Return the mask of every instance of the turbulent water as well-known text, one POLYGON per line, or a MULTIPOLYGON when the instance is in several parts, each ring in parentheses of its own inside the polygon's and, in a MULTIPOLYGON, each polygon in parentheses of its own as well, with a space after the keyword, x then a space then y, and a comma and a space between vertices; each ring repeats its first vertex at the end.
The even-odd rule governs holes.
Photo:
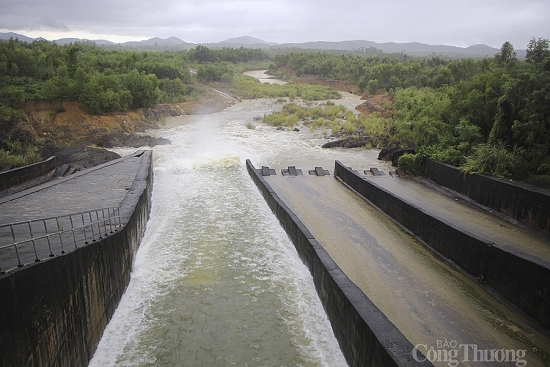
POLYGON ((255 117, 281 107, 268 99, 240 102, 222 112, 201 116, 182 116, 168 122, 169 127, 152 133, 172 140, 172 145, 154 147, 154 179, 151 217, 135 262, 130 284, 104 334, 89 366, 346 366, 314 287, 310 274, 298 257, 294 247, 265 203, 246 171, 245 160, 249 157, 256 166, 269 165, 276 168, 294 165, 307 170, 323 164, 332 171, 335 158, 349 161, 376 162, 376 153, 367 151, 324 151, 319 146, 323 138, 307 132, 279 131, 254 121, 255 117))
MULTIPOLYGON (((166 128, 149 132, 170 139, 173 144, 154 147, 154 179, 151 216, 141 245, 138 251, 129 286, 107 328, 89 367, 131 366, 346 366, 345 361, 315 290, 311 276, 299 258, 294 247, 248 175, 244 162, 250 158, 256 167, 267 166, 276 169, 277 175, 266 178, 275 190, 302 219, 339 265, 414 345, 436 345, 443 340, 494 350, 506 348, 523 352, 530 366, 546 366, 550 354, 548 338, 481 290, 474 282, 438 260, 418 242, 332 178, 308 176, 306 171, 321 166, 333 173, 335 159, 357 169, 376 167, 387 172, 389 167, 377 160, 377 152, 363 149, 347 150, 319 148, 326 141, 321 132, 277 130, 255 119, 283 106, 271 100, 253 100, 238 103, 218 113, 200 116, 184 116, 167 120, 166 128), (305 173, 303 178, 282 178, 280 170, 294 165, 305 173)), ((360 103, 358 96, 346 94, 337 102, 352 108, 360 103)), ((457 364, 467 366, 504 365, 465 358, 457 364)), ((458 365, 433 357, 435 366, 458 365)), ((526 365, 518 360, 505 365, 526 365)), ((132 149, 118 151, 122 154, 133 153, 132 149)))

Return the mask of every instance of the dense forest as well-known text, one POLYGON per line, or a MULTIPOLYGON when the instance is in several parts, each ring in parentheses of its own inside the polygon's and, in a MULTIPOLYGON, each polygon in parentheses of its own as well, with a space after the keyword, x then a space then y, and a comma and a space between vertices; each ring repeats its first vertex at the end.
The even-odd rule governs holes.
POLYGON ((532 39, 528 45, 525 60, 518 60, 512 44, 505 42, 496 57, 477 60, 469 58, 454 60, 435 57, 418 59, 405 57, 401 59, 377 56, 362 57, 337 55, 318 52, 296 52, 276 56, 270 67, 270 73, 287 76, 289 71, 297 75, 311 75, 342 80, 356 84, 364 91, 375 93, 381 89, 393 97, 391 141, 402 146, 416 148, 417 154, 402 157, 400 164, 412 170, 426 156, 461 167, 469 172, 482 172, 506 176, 524 177, 536 175, 549 177, 550 173, 550 54, 549 41, 545 39, 532 39))
MULTIPOLYGON (((20 107, 27 101, 78 101, 90 115, 139 109, 161 103, 178 103, 200 98, 201 84, 220 83, 241 97, 301 97, 306 100, 337 98, 337 94, 316 86, 308 88, 291 83, 287 87, 262 85, 240 74, 244 70, 269 65, 269 73, 288 78, 305 75, 336 79, 358 85, 360 91, 373 95, 383 93, 391 97, 390 114, 376 114, 368 120, 357 120, 357 124, 386 135, 386 141, 404 147, 415 147, 417 154, 402 157, 399 164, 413 170, 425 156, 456 165, 471 172, 482 172, 505 176, 524 177, 531 176, 550 177, 550 47, 547 39, 532 39, 528 45, 525 60, 519 60, 512 45, 506 41, 495 57, 450 59, 438 56, 418 58, 405 55, 339 54, 332 52, 306 51, 286 52, 271 56, 262 50, 245 48, 212 50, 200 45, 189 51, 159 51, 111 50, 88 43, 61 45, 46 41, 22 42, 14 39, 0 43, 0 126, 6 126, 23 118, 20 107)), ((353 135, 359 133, 349 120, 345 131, 353 135)), ((317 112, 313 110, 314 116, 321 125, 317 112)), ((3 136, 4 145, 11 140, 3 136)), ((338 130, 334 124, 327 129, 338 130)))
MULTIPOLYGON (((42 138, 37 136, 33 128, 25 125, 26 117, 24 111, 29 102, 46 102, 54 106, 52 114, 65 112, 64 101, 77 101, 87 114, 98 115, 134 111, 164 103, 171 104, 203 100, 209 86, 225 89, 245 98, 266 97, 298 97, 308 100, 338 98, 339 93, 325 87, 302 85, 290 83, 282 87, 265 87, 255 79, 243 76, 242 71, 268 67, 270 56, 260 49, 228 48, 212 50, 200 45, 191 50, 175 51, 156 51, 116 50, 100 47, 90 42, 62 45, 42 40, 30 43, 12 39, 0 43, 0 168, 7 164, 22 165, 36 162, 41 159, 36 145, 42 138)), ((72 144, 65 139, 64 144, 72 144)))
POLYGON ((232 76, 231 71, 226 63, 237 63, 266 60, 268 56, 260 50, 240 49, 226 49, 213 51, 201 46, 191 51, 165 52, 144 52, 107 50, 90 43, 78 43, 67 45, 58 45, 48 41, 21 42, 12 39, 7 42, 0 42, 0 117, 3 121, 17 115, 14 107, 28 100, 75 100, 84 105, 89 113, 96 114, 148 107, 158 103, 177 103, 193 97, 195 91, 188 68, 190 64, 209 64, 198 69, 198 81, 213 81, 232 76))
POLYGON ((265 61, 268 56, 260 50, 243 49, 225 49, 212 51, 200 46, 193 50, 173 52, 168 51, 158 52, 111 50, 99 47, 90 42, 61 45, 43 40, 30 43, 12 39, 0 42, 0 168, 6 165, 24 165, 41 160, 37 145, 39 138, 32 136, 34 129, 24 126, 25 117, 23 110, 27 102, 47 101, 58 105, 56 113, 64 111, 63 101, 76 101, 89 114, 95 115, 129 111, 153 106, 160 103, 178 103, 199 99, 205 88, 196 82, 205 83, 225 80, 230 81, 234 71, 229 65, 235 63, 251 63, 265 61), (193 78, 190 69, 197 73, 193 78))

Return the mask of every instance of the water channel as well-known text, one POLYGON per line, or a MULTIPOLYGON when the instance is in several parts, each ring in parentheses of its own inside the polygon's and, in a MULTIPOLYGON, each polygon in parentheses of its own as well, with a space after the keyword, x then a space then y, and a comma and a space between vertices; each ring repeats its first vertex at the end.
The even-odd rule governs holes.
MULTIPOLYGON (((310 274, 296 254, 294 247, 267 206, 246 171, 244 163, 247 158, 260 162, 285 162, 299 164, 293 157, 314 157, 320 150, 295 132, 282 131, 257 123, 255 129, 247 128, 246 123, 280 106, 269 100, 256 100, 239 103, 221 112, 203 116, 181 116, 168 123, 177 126, 152 132, 172 140, 172 145, 154 147, 154 181, 151 216, 145 236, 137 255, 130 284, 89 366, 344 366, 345 362, 314 288, 310 274)), ((361 153, 373 159, 377 158, 374 153, 361 153)), ((352 151, 343 154, 353 156, 352 151)))
MULTIPOLYGON (((120 366, 346 366, 345 362, 316 293, 309 273, 298 257, 294 247, 265 203, 246 171, 244 162, 248 157, 257 167, 264 165, 277 168, 294 165, 305 170, 320 166, 333 172, 335 159, 352 166, 389 168, 377 160, 377 152, 361 149, 342 150, 338 149, 324 150, 319 147, 326 140, 321 134, 307 131, 277 130, 253 119, 283 106, 271 100, 252 100, 237 103, 220 112, 208 115, 182 116, 168 120, 165 128, 150 133, 172 140, 172 144, 154 147, 154 181, 151 218, 136 259, 130 284, 104 334, 89 367, 120 366)), ((345 94, 339 102, 352 109, 361 102, 357 96, 345 94)), ((398 292, 385 301, 395 304, 417 302, 398 292)), ((417 272, 429 278, 432 272, 451 272, 445 265, 423 271, 420 264, 417 272)), ((380 231, 394 228, 372 215, 367 221, 379 223, 380 231)), ((464 281, 461 276, 445 275, 447 284, 464 281)), ((414 323, 405 333, 422 340, 414 323)), ((480 301, 481 312, 492 312, 489 303, 480 301)), ((464 333, 475 333, 475 325, 469 325, 464 333)), ((396 317, 406 321, 408 316, 397 312, 396 317)), ((412 254, 424 251, 414 244, 412 254)), ((529 339, 539 337, 529 328, 529 339)), ((390 238, 407 237, 400 232, 390 238)), ((312 196, 319 196, 319 190, 311 190, 312 196)), ((426 285, 416 284, 417 289, 424 290, 426 285)), ((437 332, 438 325, 426 325, 437 332)), ((135 150, 120 150, 121 155, 135 150)), ((434 314, 434 322, 442 317, 434 314)), ((332 186, 338 184, 329 177, 332 186)), ((307 218, 307 206, 302 207, 307 218)), ((387 236, 376 232, 374 236, 387 236)), ((471 297, 478 297, 478 290, 471 297)), ((440 335, 451 338, 456 335, 440 335)), ((532 365, 543 365, 536 361, 532 365)))

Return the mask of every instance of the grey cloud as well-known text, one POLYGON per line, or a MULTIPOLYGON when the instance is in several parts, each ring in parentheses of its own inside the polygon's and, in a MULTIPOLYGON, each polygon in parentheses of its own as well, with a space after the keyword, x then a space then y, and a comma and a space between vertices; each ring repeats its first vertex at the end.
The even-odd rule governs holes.
POLYGON ((407 0, 342 0, 338 1, 328 0, 240 0, 236 1, 220 0, 161 0, 157 1, 105 0, 90 1, 76 0, 4 0, 0 17, 0 28, 13 30, 49 28, 53 29, 133 36, 137 35, 166 37, 173 36, 188 40, 199 40, 220 41, 226 38, 247 35, 263 38, 276 42, 302 42, 307 41, 364 39, 380 42, 392 41, 399 42, 413 41, 465 45, 483 42, 497 47, 507 40, 520 48, 525 47, 531 37, 549 38, 550 34, 550 23, 546 18, 550 11, 550 2, 546 0, 466 0, 459 2, 432 0, 413 1, 407 0))

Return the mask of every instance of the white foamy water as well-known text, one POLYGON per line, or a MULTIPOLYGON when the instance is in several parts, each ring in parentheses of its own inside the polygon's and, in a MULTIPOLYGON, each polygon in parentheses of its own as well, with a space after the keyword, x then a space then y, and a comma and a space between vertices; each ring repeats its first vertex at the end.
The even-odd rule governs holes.
POLYGON ((175 128, 158 130, 151 133, 170 139, 173 144, 154 148, 154 180, 151 217, 135 263, 130 284, 105 332, 89 367, 122 366, 340 366, 346 365, 316 292, 309 272, 299 258, 293 245, 266 204, 246 171, 245 160, 249 157, 257 167, 267 165, 277 169, 293 165, 306 170, 322 165, 333 171, 334 159, 376 163, 376 152, 323 150, 319 147, 320 139, 311 139, 311 134, 275 130, 252 119, 279 107, 271 100, 244 101, 219 113, 203 116, 184 116, 176 118, 183 124, 175 128), (255 130, 245 127, 250 121, 256 125, 255 130))

